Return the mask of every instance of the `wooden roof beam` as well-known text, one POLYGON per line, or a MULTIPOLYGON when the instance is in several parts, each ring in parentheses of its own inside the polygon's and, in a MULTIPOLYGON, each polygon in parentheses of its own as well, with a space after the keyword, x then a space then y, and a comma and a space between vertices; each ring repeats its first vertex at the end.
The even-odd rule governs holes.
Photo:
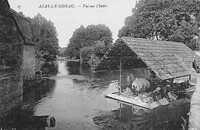
POLYGON ((108 59, 121 59, 119 58, 124 59, 140 59, 136 56, 116 56, 118 57, 114 56, 109 56, 105 58, 108 59))

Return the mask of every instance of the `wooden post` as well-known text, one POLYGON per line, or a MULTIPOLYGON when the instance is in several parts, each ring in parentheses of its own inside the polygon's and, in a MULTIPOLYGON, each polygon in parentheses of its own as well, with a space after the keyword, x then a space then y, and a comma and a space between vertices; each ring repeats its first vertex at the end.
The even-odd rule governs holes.
POLYGON ((121 121, 122 113, 122 104, 120 102, 120 111, 119 115, 120 113, 119 117, 120 115, 120 119, 121 121))
POLYGON ((153 78, 154 80, 153 72, 149 67, 148 68, 150 72, 150 82, 151 92, 153 93, 154 90, 153 89, 154 82, 153 78))
POLYGON ((122 91, 122 68, 121 57, 120 60, 120 94, 122 91))
MULTIPOLYGON (((121 57, 120 59, 120 95, 122 91, 122 68, 121 57)), ((121 119, 121 102, 120 104, 120 121, 121 119)))

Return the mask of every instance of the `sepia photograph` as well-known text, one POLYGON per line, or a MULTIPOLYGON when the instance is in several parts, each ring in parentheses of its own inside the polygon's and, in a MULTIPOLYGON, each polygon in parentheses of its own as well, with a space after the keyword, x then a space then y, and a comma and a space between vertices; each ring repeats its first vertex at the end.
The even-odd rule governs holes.
POLYGON ((200 130, 200 0, 0 0, 0 130, 200 130))

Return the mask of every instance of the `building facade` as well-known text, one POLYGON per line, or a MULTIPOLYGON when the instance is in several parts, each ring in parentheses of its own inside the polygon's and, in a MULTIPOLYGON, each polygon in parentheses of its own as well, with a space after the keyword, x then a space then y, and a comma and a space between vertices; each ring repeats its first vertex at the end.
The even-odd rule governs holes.
POLYGON ((22 98, 23 92, 23 81, 30 78, 34 78, 35 74, 35 45, 30 42, 29 43, 30 34, 30 29, 28 25, 28 21, 24 18, 11 9, 9 4, 7 0, 0 0, 0 56, 0 117, 2 117, 10 111, 16 108, 22 104, 23 96, 22 98))

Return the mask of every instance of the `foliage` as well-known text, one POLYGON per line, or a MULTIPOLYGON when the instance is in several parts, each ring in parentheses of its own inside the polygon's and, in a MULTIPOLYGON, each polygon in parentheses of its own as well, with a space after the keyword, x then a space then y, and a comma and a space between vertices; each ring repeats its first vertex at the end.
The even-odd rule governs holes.
POLYGON ((65 57, 65 53, 66 47, 61 47, 63 48, 59 48, 59 54, 58 55, 62 57, 65 57))
POLYGON ((95 45, 93 46, 88 47, 84 47, 80 49, 80 57, 85 61, 89 61, 91 59, 91 55, 95 55, 95 56, 99 58, 97 59, 101 59, 109 48, 110 47, 106 46, 104 42, 99 41, 95 41, 95 45))
POLYGON ((200 1, 194 0, 139 0, 138 4, 136 4, 135 8, 132 10, 133 14, 125 19, 125 26, 120 29, 118 35, 119 37, 126 36, 150 39, 153 39, 171 41, 182 42, 194 50, 196 48, 195 43, 195 38, 199 37, 200 15, 200 1))
POLYGON ((35 44, 36 42, 36 47, 37 51, 38 51, 44 55, 48 55, 47 57, 51 56, 54 57, 58 54, 58 50, 59 48, 58 43, 57 32, 55 27, 53 23, 53 22, 50 21, 43 17, 39 14, 38 15, 31 19, 29 18, 31 21, 32 40, 35 44))
POLYGON ((89 60, 94 48, 92 47, 84 47, 80 49, 80 57, 83 58, 81 59, 85 61, 89 61, 89 60))
POLYGON ((112 42, 112 34, 110 30, 107 26, 100 24, 98 25, 90 25, 85 28, 85 27, 81 25, 79 28, 74 31, 73 35, 70 40, 67 48, 65 52, 68 57, 71 58, 79 58, 80 56, 80 49, 84 47, 89 47, 94 45, 97 43, 94 41, 104 41, 105 45, 107 46, 111 46, 112 42))
POLYGON ((94 69, 99 63, 101 59, 97 56, 94 54, 92 54, 91 57, 88 62, 91 67, 91 69, 94 69))
POLYGON ((85 62, 89 63, 89 64, 91 67, 92 70, 95 66, 97 66, 100 61, 106 52, 109 48, 110 47, 106 46, 104 42, 100 41, 95 41, 95 42, 94 46, 86 47, 81 48, 80 51, 80 56, 84 63, 85 62))
POLYGON ((43 76, 47 77, 51 76, 55 76, 58 72, 58 64, 57 63, 52 61, 47 61, 49 62, 45 62, 42 66, 41 69, 43 76))
POLYGON ((105 43, 100 41, 96 41, 96 45, 94 45, 93 53, 98 57, 101 59, 103 57, 106 52, 110 47, 105 45, 105 43))

